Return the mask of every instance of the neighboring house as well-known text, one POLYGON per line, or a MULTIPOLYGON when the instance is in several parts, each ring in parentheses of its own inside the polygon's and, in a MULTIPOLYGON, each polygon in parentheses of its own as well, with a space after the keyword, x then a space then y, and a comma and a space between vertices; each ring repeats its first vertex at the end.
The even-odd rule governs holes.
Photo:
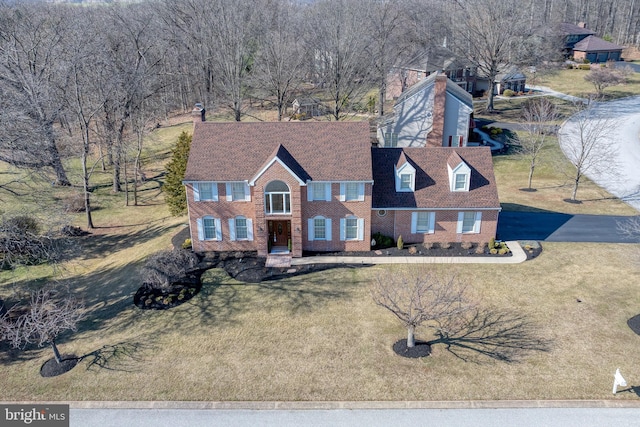
POLYGON ((470 127, 473 122, 471 116, 473 111, 472 96, 442 73, 434 73, 413 86, 402 93, 395 103, 391 114, 382 118, 378 126, 377 139, 380 147, 423 147, 428 145, 435 147, 461 147, 467 145, 470 127))
MULTIPOLYGON (((505 90, 509 89, 515 92, 524 92, 526 88, 526 77, 516 66, 505 66, 503 71, 497 74, 494 83, 494 95, 499 95, 503 94, 505 90)), ((489 91, 489 78, 479 75, 477 79, 476 88, 479 92, 489 91)))
POLYGON ((324 105, 321 101, 315 98, 311 97, 303 97, 299 98, 296 98, 292 103, 293 114, 304 114, 308 118, 314 117, 326 114, 326 109, 324 105))
POLYGON ((427 49, 427 50, 416 55, 405 64, 395 68, 389 76, 387 80, 386 98, 389 100, 397 99, 406 90, 425 78, 437 72, 441 72, 467 92, 472 93, 475 91, 476 69, 471 62, 464 58, 460 58, 447 48, 442 46, 435 46, 427 49))
POLYGON ((601 63, 609 61, 620 61, 622 56, 622 51, 624 47, 606 41, 595 36, 591 35, 576 43, 573 48, 573 58, 577 61, 586 59, 591 63, 601 63))
POLYGON ((586 25, 583 21, 576 25, 564 22, 560 24, 559 32, 563 39, 564 44, 563 47, 563 51, 565 58, 573 56, 573 49, 576 44, 577 43, 589 36, 595 35, 596 33, 586 28, 586 25))
POLYGON ((406 243, 457 241, 485 242, 495 236, 499 205, 489 148, 447 148, 437 147, 389 149, 371 147, 368 122, 334 122, 218 123, 196 122, 185 178, 193 250, 197 252, 251 250, 262 256, 272 253, 289 253, 298 258, 306 251, 369 251, 372 235, 377 232, 397 238, 401 235, 406 243))
POLYGON ((560 32, 564 39, 563 53, 566 58, 573 57, 575 61, 587 60, 592 63, 600 63, 610 61, 620 61, 624 47, 606 41, 596 36, 594 32, 586 28, 586 24, 582 22, 577 25, 566 23, 560 24, 560 32))

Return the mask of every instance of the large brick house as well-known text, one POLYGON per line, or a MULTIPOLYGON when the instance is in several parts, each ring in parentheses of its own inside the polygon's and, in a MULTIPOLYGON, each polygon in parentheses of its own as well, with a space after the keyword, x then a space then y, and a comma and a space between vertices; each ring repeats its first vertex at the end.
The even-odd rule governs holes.
POLYGON ((371 146, 369 124, 365 122, 326 122, 228 123, 196 122, 185 178, 193 250, 197 252, 239 250, 255 250, 260 257, 272 253, 289 253, 296 257, 302 256, 304 251, 354 251, 369 250, 373 233, 379 232, 397 239, 401 234, 405 242, 486 241, 495 236, 499 204, 489 149, 473 147, 380 148, 371 146))

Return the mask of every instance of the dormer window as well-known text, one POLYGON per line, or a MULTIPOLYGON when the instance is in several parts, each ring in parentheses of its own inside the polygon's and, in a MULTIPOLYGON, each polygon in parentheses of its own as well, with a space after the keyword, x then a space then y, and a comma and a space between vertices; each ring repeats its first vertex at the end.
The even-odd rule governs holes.
POLYGON ((405 158, 403 163, 395 168, 395 186, 397 192, 411 192, 415 191, 415 182, 416 170, 405 158))
POLYGON ((449 158, 447 163, 450 186, 450 191, 455 192, 468 192, 470 187, 471 169, 456 152, 453 152, 449 158))
POLYGON ((467 183, 468 179, 466 178, 468 178, 467 174, 463 173, 457 173, 456 175, 455 173, 455 178, 454 191, 465 191, 468 187, 467 183))

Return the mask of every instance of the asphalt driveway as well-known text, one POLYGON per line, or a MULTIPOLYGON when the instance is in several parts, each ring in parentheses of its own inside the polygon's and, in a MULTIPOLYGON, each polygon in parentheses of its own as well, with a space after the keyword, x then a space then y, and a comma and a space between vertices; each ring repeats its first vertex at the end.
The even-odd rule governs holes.
POLYGON ((618 230, 618 225, 634 217, 620 216, 582 215, 572 215, 559 213, 502 211, 499 216, 497 236, 502 240, 532 240, 552 242, 590 242, 613 243, 640 243, 640 236, 630 239, 618 230))

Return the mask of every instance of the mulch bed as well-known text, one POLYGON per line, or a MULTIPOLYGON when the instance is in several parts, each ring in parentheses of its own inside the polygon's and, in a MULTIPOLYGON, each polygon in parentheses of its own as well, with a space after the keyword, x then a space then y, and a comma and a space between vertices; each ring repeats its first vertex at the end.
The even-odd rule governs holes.
POLYGON ((62 360, 59 364, 54 358, 48 360, 41 366, 40 373, 41 377, 52 377, 60 375, 65 373, 69 371, 74 368, 77 364, 79 359, 74 355, 62 355, 62 360))
POLYGON ((201 272, 186 280, 184 282, 174 283, 170 289, 164 290, 154 288, 148 285, 144 285, 140 287, 134 296, 134 304, 141 309, 150 309, 163 310, 177 306, 193 298, 201 289, 202 285, 200 279, 201 272))
POLYGON ((349 252, 320 253, 312 252, 305 252, 303 256, 325 255, 332 256, 378 257, 391 257, 395 256, 410 257, 456 257, 460 256, 467 257, 508 257, 513 255, 510 252, 502 255, 498 254, 491 254, 486 246, 482 252, 477 253, 477 244, 473 244, 470 248, 463 247, 463 243, 458 242, 448 243, 443 249, 442 244, 436 243, 428 247, 422 244, 405 245, 401 250, 396 247, 382 248, 369 251, 349 252))
POLYGON ((422 341, 415 341, 415 346, 411 348, 407 347, 407 339, 402 339, 393 344, 393 348, 394 352, 400 356, 408 358, 419 358, 429 356, 431 353, 431 346, 429 343, 422 341))

